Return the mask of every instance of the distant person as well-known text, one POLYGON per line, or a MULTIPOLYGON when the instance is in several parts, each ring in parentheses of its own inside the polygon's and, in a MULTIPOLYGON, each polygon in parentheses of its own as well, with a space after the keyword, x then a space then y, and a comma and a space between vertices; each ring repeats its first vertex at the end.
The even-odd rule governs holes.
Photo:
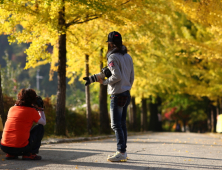
POLYGON ((121 161, 127 161, 127 154, 126 149, 127 145, 127 133, 126 122, 127 108, 129 104, 131 99, 130 90, 133 84, 134 80, 134 72, 133 61, 131 57, 127 52, 126 47, 122 45, 122 38, 120 33, 114 31, 109 33, 107 42, 108 42, 107 62, 109 68, 112 74, 110 77, 105 80, 99 78, 99 82, 104 85, 108 85, 108 94, 111 94, 110 98, 111 100, 110 105, 111 127, 114 131, 116 136, 117 142, 117 150, 115 154, 111 156, 108 156, 107 160, 112 162, 121 161))
POLYGON ((175 131, 177 132, 181 132, 181 127, 178 121, 176 121, 176 127, 175 131))
POLYGON ((43 109, 44 105, 41 97, 37 96, 36 92, 32 89, 21 89, 17 96, 17 100, 14 106, 10 108, 8 113, 7 120, 4 127, 1 142, 1 148, 6 154, 6 159, 18 159, 18 156, 22 156, 22 160, 41 160, 41 156, 36 155, 39 151, 39 150, 44 133, 44 129, 43 125, 46 125, 46 120, 45 115, 43 109), (37 123, 37 125, 33 126, 33 122, 37 123))
POLYGON ((157 114, 158 118, 158 121, 157 126, 158 124, 157 129, 158 131, 162 131, 163 130, 162 127, 162 117, 161 113, 159 113, 157 114))

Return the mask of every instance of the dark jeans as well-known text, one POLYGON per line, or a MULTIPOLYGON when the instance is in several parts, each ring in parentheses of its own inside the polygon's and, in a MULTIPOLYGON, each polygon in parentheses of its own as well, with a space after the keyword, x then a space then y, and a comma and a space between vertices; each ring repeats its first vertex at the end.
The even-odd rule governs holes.
POLYGON ((111 95, 110 111, 111 121, 111 127, 114 131, 116 136, 117 144, 117 150, 121 152, 125 152, 126 150, 127 137, 126 118, 127 112, 127 108, 129 104, 131 99, 130 93, 131 92, 127 91, 120 94, 115 95, 111 95))
POLYGON ((41 141, 43 137, 44 133, 44 129, 43 125, 39 124, 38 124, 34 126, 33 126, 30 132, 29 143, 28 145, 22 148, 19 148, 9 147, 1 145, 1 149, 6 153, 17 156, 24 155, 28 155, 29 153, 36 154, 39 152, 39 149, 41 145, 41 141))

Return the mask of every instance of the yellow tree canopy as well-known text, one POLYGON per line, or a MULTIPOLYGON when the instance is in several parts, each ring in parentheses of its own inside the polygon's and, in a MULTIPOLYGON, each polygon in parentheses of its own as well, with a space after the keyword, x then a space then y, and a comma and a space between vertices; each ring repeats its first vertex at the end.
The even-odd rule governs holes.
MULTIPOLYGON (((168 1, 166 0, 157 1, 153 0, 138 0, 128 1, 112 0, 108 1, 102 0, 69 0, 65 1, 61 0, 38 0, 32 1, 18 0, 16 1, 1 1, 0 8, 0 32, 6 34, 10 35, 9 42, 31 42, 30 46, 26 51, 28 56, 26 68, 38 66, 40 64, 51 63, 51 70, 56 72, 58 59, 58 39, 59 35, 66 33, 67 47, 67 77, 71 78, 71 83, 75 75, 79 75, 84 76, 85 58, 86 54, 90 55, 89 60, 91 74, 99 72, 100 55, 99 53, 102 48, 104 49, 104 56, 107 49, 106 41, 108 33, 115 30, 121 33, 123 37, 123 43, 127 46, 129 53, 133 58, 135 70, 135 82, 131 93, 136 96, 138 101, 143 97, 147 97, 159 93, 187 93, 198 96, 206 96, 214 98, 221 87, 221 73, 220 68, 221 62, 220 58, 221 52, 220 44, 221 38, 221 30, 220 23, 208 13, 207 17, 209 22, 202 20, 192 13, 200 4, 191 1, 175 0, 168 1), (62 7, 65 7, 65 15, 66 26, 63 28, 59 28, 58 21, 59 12, 62 7), (47 51, 48 45, 54 46, 52 54, 47 51), (22 30, 17 29, 18 24, 22 26, 22 30), (204 25, 194 23, 197 21, 204 25)), ((219 7, 215 7, 213 15, 220 16, 219 7)), ((213 10, 213 5, 210 9, 207 5, 204 9, 213 10)), ((199 16, 205 16, 204 12, 199 16)))
MULTIPOLYGON (((142 4, 142 1, 137 0, 124 2, 116 0, 105 1, 105 0, 96 1, 92 0, 52 0, 48 1, 42 0, 36 0, 32 1, 24 0, 18 0, 14 1, 1 1, 0 8, 0 33, 2 33, 10 35, 9 42, 16 42, 20 43, 25 42, 32 42, 29 48, 26 52, 28 56, 26 68, 35 67, 36 65, 48 62, 52 62, 53 56, 46 50, 49 44, 56 48, 58 41, 58 35, 63 34, 66 30, 68 33, 67 44, 72 43, 77 44, 76 41, 80 43, 79 46, 85 42, 78 41, 78 35, 76 35, 76 31, 80 31, 80 27, 73 26, 84 23, 84 22, 98 18, 102 18, 110 23, 123 24, 129 20, 132 15, 130 11, 136 7, 136 4, 142 4), (65 6, 65 14, 66 28, 59 28, 58 22, 59 12, 65 6), (18 31, 16 28, 19 23, 23 27, 22 31, 18 31), (42 61, 39 63, 40 59, 42 61)), ((67 53, 72 53, 73 48, 68 48, 67 53)), ((56 57, 57 53, 55 48, 53 55, 55 59, 56 57)), ((91 41, 90 37, 87 38, 89 39, 84 41, 91 41)), ((82 46, 81 49, 86 50, 82 46)))
MULTIPOLYGON (((157 29, 154 31, 149 30, 147 26, 143 28, 148 32, 139 31, 135 34, 140 34, 139 38, 143 37, 147 40, 141 44, 136 45, 140 41, 135 41, 134 48, 144 49, 140 51, 134 50, 133 51, 138 60, 136 60, 137 73, 135 84, 132 93, 139 98, 162 93, 166 93, 170 94, 177 93, 181 94, 186 93, 200 97, 205 96, 214 99, 218 97, 218 89, 220 92, 221 86, 221 71, 220 73, 221 62, 218 54, 214 50, 215 46, 212 45, 214 40, 213 33, 208 30, 205 26, 189 21, 182 11, 177 12, 173 3, 169 5, 161 6, 164 12, 165 11, 164 15, 158 14, 155 21, 159 25, 149 24, 157 29)), ((217 49, 219 52, 221 49, 217 49)))
POLYGON ((222 13, 222 1, 213 0, 207 1, 209 0, 192 1, 194 0, 171 0, 173 10, 184 14, 197 28, 201 28, 199 32, 195 38, 178 38, 177 41, 184 45, 188 49, 195 49, 195 52, 191 54, 193 60, 197 60, 198 70, 195 70, 195 76, 197 76, 200 81, 196 84, 192 84, 185 89, 191 94, 199 96, 207 96, 214 100, 220 96, 222 86, 221 85, 221 81, 222 79, 220 70, 222 62, 221 58, 222 52, 221 44, 222 38, 221 34, 222 28, 222 19, 221 21, 222 13), (203 37, 204 34, 206 38, 200 38, 203 37))

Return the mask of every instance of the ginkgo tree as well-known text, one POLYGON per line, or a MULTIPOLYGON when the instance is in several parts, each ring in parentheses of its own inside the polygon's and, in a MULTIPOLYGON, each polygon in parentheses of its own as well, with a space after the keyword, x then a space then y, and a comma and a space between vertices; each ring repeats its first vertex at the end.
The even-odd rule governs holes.
MULTIPOLYGON (((203 26, 193 23, 186 19, 185 15, 174 11, 172 8, 167 8, 172 12, 167 12, 162 17, 162 21, 163 25, 159 24, 160 26, 154 31, 144 28, 149 33, 148 35, 150 36, 142 35, 143 31, 136 32, 140 38, 146 38, 147 41, 137 45, 137 41, 135 41, 133 47, 135 47, 132 54, 139 60, 134 60, 136 67, 140 67, 142 69, 136 68, 136 77, 135 86, 137 87, 132 89, 132 94, 136 94, 138 101, 143 97, 147 97, 150 95, 155 95, 163 93, 171 94, 176 93, 182 94, 185 93, 200 97, 205 96, 209 97, 213 100, 216 96, 216 89, 220 86, 219 82, 215 84, 215 82, 221 79, 219 71, 216 78, 211 76, 211 73, 215 73, 215 70, 220 68, 220 64, 212 60, 204 60, 202 59, 210 53, 204 53, 204 51, 196 46, 189 45, 193 42, 199 43, 212 41, 212 36, 203 26), (141 46, 143 50, 140 51, 136 49, 141 49, 141 46), (157 37, 156 33, 159 33, 157 37), (183 42, 188 42, 187 44, 183 42)), ((160 17, 155 21, 158 22, 162 15, 157 15, 160 17)))
MULTIPOLYGON (((135 84, 131 94, 137 96, 137 99, 140 100, 142 96, 147 97, 150 95, 155 93, 156 85, 163 86, 162 90, 166 84, 172 88, 173 85, 168 83, 166 78, 162 71, 170 69, 170 68, 160 69, 158 72, 159 64, 162 68, 166 65, 169 65, 167 57, 174 59, 173 57, 176 51, 172 49, 178 49, 176 45, 172 45, 173 39, 171 41, 172 27, 169 23, 167 27, 167 22, 170 22, 170 17, 169 16, 174 17, 172 11, 168 11, 169 6, 163 2, 162 3, 158 2, 151 2, 146 4, 146 6, 139 8, 140 13, 146 13, 147 18, 136 18, 141 20, 138 22, 129 21, 126 25, 113 27, 109 25, 108 29, 109 29, 112 28, 121 33, 123 37, 123 42, 127 47, 132 55, 134 62, 136 77, 135 84), (166 49, 169 51, 167 56, 165 56, 166 49), (162 75, 162 82, 158 81, 154 81, 157 79, 161 80, 162 75), (161 22, 164 26, 164 29, 161 24, 161 22), (151 70, 151 68, 155 69, 157 70, 151 70), (148 17, 151 20, 147 20, 148 17)), ((70 71, 77 70, 75 71, 79 73, 84 70, 84 57, 85 50, 82 50, 87 47, 83 42, 83 46, 80 53, 79 57, 73 58, 74 62, 70 62, 70 71)), ((91 68, 91 73, 95 73, 97 72, 92 70, 99 67, 93 67, 99 62, 98 55, 93 55, 100 43, 100 41, 96 40, 99 41, 95 43, 95 47, 90 47, 93 52, 88 52, 91 54, 90 61, 91 68)), ((88 28, 89 32, 96 34, 95 38, 90 39, 91 44, 96 38, 101 37, 101 43, 104 44, 103 32, 98 32, 101 30, 106 30, 107 28, 104 29, 103 26, 98 30, 91 28, 91 23, 86 23, 88 28)), ((97 26, 95 25, 103 25, 96 20, 92 25, 94 25, 97 29, 97 26)), ((76 46, 74 47, 78 48, 81 46, 76 46)), ((174 84, 178 83, 175 80, 174 84)), ((80 39, 81 35, 78 38, 80 39)), ((83 38, 84 40, 87 38, 83 38)), ((170 75, 170 71, 168 74, 170 75)))
POLYGON ((68 43, 72 38, 69 37, 75 37, 77 41, 79 35, 76 35, 74 25, 80 24, 99 18, 115 23, 124 24, 127 19, 127 21, 137 12, 136 5, 138 4, 142 5, 145 1, 136 0, 132 1, 127 1, 113 0, 109 1, 101 0, 97 1, 91 0, 35 0, 31 1, 25 0, 18 0, 10 1, 2 0, 0 6, 0 33, 2 33, 10 35, 9 40, 11 42, 15 42, 20 43, 24 42, 31 43, 29 48, 25 51, 28 55, 27 60, 26 69, 32 67, 38 66, 39 64, 50 63, 57 63, 58 79, 56 122, 56 134, 65 135, 65 112, 66 70, 67 54, 73 54, 72 49, 67 48, 68 43), (47 51, 48 45, 54 46, 53 55, 47 51), (17 31, 15 27, 19 24, 23 27, 23 31, 17 31), (135 12, 129 13, 133 9, 135 12))
MULTIPOLYGON (((192 84, 185 90, 190 92, 190 94, 200 96, 206 96, 215 101, 221 97, 220 94, 222 86, 221 85, 221 80, 222 80, 220 67, 222 62, 221 57, 222 53, 221 49, 221 42, 222 38, 221 34, 222 26, 222 19, 221 21, 222 13, 221 7, 222 1, 213 0, 209 1, 205 0, 196 1, 190 0, 182 1, 184 0, 171 0, 172 5, 172 9, 177 12, 184 13, 187 19, 194 23, 197 28, 198 29, 202 27, 201 31, 197 34, 195 36, 200 38, 186 38, 186 39, 179 37, 177 39, 178 42, 188 49, 194 49, 197 51, 190 56, 201 69, 195 72, 196 76, 200 79, 199 84, 192 84), (208 39, 203 39, 203 34, 208 35, 208 39)), ((187 56, 188 54, 183 55, 187 56)))
MULTIPOLYGON (((102 0, 18 0, 10 1, 2 0, 0 6, 0 33, 9 34, 9 42, 25 43, 30 43, 30 47, 26 51, 28 56, 27 59, 26 69, 47 63, 51 63, 51 75, 54 71, 58 71, 58 84, 56 114, 56 134, 65 135, 65 105, 66 77, 71 78, 70 84, 76 75, 80 75, 80 80, 84 76, 85 68, 85 56, 89 54, 89 60, 90 72, 94 74, 99 72, 100 58, 99 51, 103 48, 105 52, 108 46, 105 43, 108 33, 115 30, 121 33, 123 37, 123 42, 127 47, 133 58, 135 70, 135 82, 133 86, 132 92, 138 103, 143 98, 147 98, 151 95, 156 95, 159 93, 188 93, 192 95, 202 96, 215 97, 217 91, 220 87, 221 76, 220 67, 220 48, 215 47, 220 41, 212 41, 213 27, 210 31, 197 24, 189 24, 182 13, 187 11, 180 7, 178 12, 176 7, 186 1, 174 0, 169 1, 165 0, 158 1, 152 0, 125 0, 127 1, 113 0, 108 1, 102 0), (49 45, 54 46, 52 55, 47 49, 49 45), (18 31, 15 27, 19 24, 23 27, 22 31, 18 31)), ((216 31, 220 27, 214 27, 216 31)), ((97 84, 94 88, 99 88, 97 84)), ((221 37, 218 31, 218 37, 221 37)), ((190 0, 187 4, 192 3, 190 0)))
POLYGON ((13 42, 17 41, 18 43, 25 42, 31 42, 30 48, 26 52, 28 56, 28 62, 25 68, 36 66, 38 60, 44 60, 44 62, 51 62, 51 54, 47 51, 47 47, 50 43, 50 45, 54 46, 55 51, 53 55, 58 56, 58 82, 56 116, 56 133, 61 135, 65 135, 65 116, 66 78, 66 51, 67 53, 66 44, 66 31, 71 25, 75 24, 79 24, 94 19, 98 17, 93 10, 90 10, 90 7, 86 5, 88 2, 73 2, 61 0, 62 1, 3 1, 1 5, 1 32, 10 35, 9 41, 13 42), (20 32, 15 29, 19 23, 24 29, 20 32), (66 11, 69 11, 69 14, 66 14, 66 11), (83 13, 83 15, 79 15, 79 13, 83 13))
MULTIPOLYGON (((137 96, 137 102, 141 101, 142 98, 147 98, 151 95, 155 96, 162 93, 175 94, 188 94, 200 97, 207 96, 213 100, 217 98, 218 94, 217 93, 221 86, 220 60, 215 53, 213 55, 210 51, 215 48, 208 46, 208 44, 212 44, 214 40, 212 33, 202 25, 189 21, 183 13, 180 13, 174 9, 174 4, 166 1, 150 2, 138 10, 146 16, 138 22, 129 22, 126 26, 116 27, 117 31, 121 32, 124 38, 124 43, 129 49, 129 53, 133 56, 136 77, 133 89, 131 94, 137 96), (209 59, 212 55, 214 59, 209 59), (205 51, 209 48, 209 52, 205 51)), ((97 60, 93 56, 91 62, 95 61, 97 60)), ((91 63, 92 67, 95 64, 91 63)), ((96 33, 100 36, 99 32, 96 33)))
POLYGON ((183 15, 177 14, 171 8, 171 4, 164 2, 157 2, 147 3, 145 7, 139 9, 140 13, 146 13, 146 15, 149 20, 143 18, 138 22, 129 21, 126 25, 122 26, 111 24, 107 27, 102 24, 99 20, 93 21, 86 23, 87 30, 90 34, 88 37, 89 43, 86 42, 87 38, 81 35, 81 32, 85 32, 84 28, 79 27, 78 37, 79 41, 83 42, 72 46, 76 48, 75 53, 75 58, 69 59, 75 61, 70 63, 68 70, 70 74, 74 69, 76 73, 84 73, 84 56, 86 51, 91 54, 89 62, 90 66, 90 70, 92 74, 99 72, 99 67, 95 67, 100 61, 98 57, 99 47, 103 47, 105 41, 103 32, 111 28, 120 32, 123 37, 123 42, 127 47, 134 60, 136 78, 132 91, 132 95, 136 95, 138 103, 142 98, 147 98, 151 95, 155 96, 159 93, 189 93, 200 96, 207 94, 199 94, 193 86, 201 85, 200 88, 203 92, 207 87, 205 83, 200 84, 199 80, 192 77, 207 72, 207 70, 202 69, 205 62, 194 64, 196 61, 195 57, 201 54, 200 51, 194 52, 196 50, 177 40, 186 40, 193 37, 193 33, 196 36, 198 41, 209 40, 208 36, 202 27, 190 23, 183 15), (202 32, 207 35, 202 36, 202 32), (188 28, 192 26, 192 30, 188 28))

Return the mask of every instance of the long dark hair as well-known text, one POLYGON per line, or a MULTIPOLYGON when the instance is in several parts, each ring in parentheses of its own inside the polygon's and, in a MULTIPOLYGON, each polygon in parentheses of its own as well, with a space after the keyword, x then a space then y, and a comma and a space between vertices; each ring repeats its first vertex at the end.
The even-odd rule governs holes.
POLYGON ((37 95, 35 91, 32 89, 23 89, 25 88, 21 89, 17 96, 17 100, 15 104, 18 106, 26 106, 30 107, 34 104, 36 104, 37 95))
POLYGON ((117 49, 112 52, 114 53, 121 53, 123 56, 126 52, 127 54, 127 48, 124 46, 126 48, 122 49, 123 46, 121 41, 119 41, 114 43, 112 42, 108 42, 108 49, 107 54, 111 51, 116 48, 117 49))

